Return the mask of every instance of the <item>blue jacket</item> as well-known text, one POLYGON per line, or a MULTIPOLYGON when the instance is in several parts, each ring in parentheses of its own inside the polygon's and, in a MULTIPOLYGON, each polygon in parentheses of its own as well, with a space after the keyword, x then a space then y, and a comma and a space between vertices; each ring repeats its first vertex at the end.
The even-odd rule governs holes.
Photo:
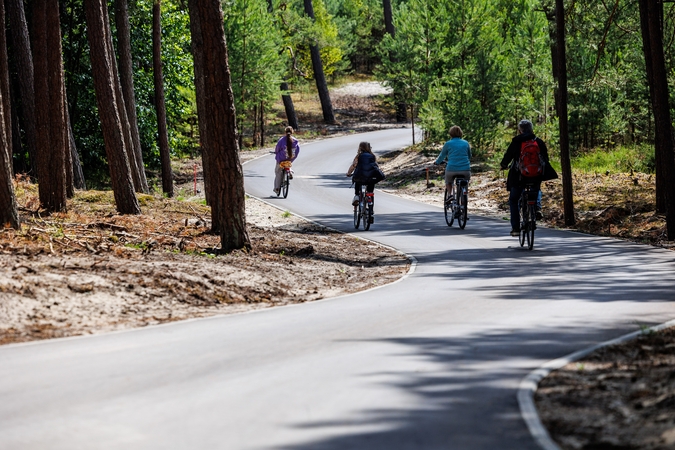
POLYGON ((469 143, 465 140, 459 137, 455 137, 445 143, 440 154, 435 163, 436 164, 441 164, 447 157, 448 163, 447 161, 446 171, 469 171, 470 169, 471 149, 469 143))

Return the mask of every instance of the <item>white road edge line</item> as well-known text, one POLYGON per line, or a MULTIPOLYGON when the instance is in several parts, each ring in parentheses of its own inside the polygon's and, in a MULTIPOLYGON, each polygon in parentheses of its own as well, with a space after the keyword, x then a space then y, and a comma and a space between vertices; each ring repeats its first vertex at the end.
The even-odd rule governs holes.
POLYGON ((601 348, 612 345, 620 344, 631 340, 647 332, 657 332, 668 328, 675 327, 675 319, 665 323, 643 330, 636 331, 628 334, 570 354, 566 356, 550 361, 533 371, 522 380, 519 386, 517 397, 521 414, 531 434, 542 449, 547 450, 560 450, 560 448, 550 436, 541 421, 537 412, 534 402, 534 395, 541 380, 553 371, 559 369, 572 362, 576 361, 601 348))

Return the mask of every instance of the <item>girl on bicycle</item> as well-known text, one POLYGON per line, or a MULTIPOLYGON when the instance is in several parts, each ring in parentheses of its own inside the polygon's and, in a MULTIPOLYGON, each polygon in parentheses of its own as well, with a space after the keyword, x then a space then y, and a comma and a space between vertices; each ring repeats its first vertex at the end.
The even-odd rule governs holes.
MULTIPOLYGON (((298 140, 294 137, 292 135, 294 131, 292 127, 289 126, 285 128, 285 136, 281 137, 278 141, 275 148, 275 156, 276 164, 275 169, 274 190, 275 194, 279 195, 283 174, 283 169, 279 164, 284 161, 289 161, 293 162, 297 157, 300 150, 298 140)), ((293 177, 293 173, 291 170, 290 176, 291 180, 293 177)))
POLYGON ((374 185, 384 178, 382 173, 377 164, 376 158, 372 151, 370 143, 366 142, 361 142, 358 147, 357 154, 347 172, 346 177, 351 176, 355 186, 355 195, 353 199, 352 205, 356 206, 359 202, 359 197, 363 183, 366 184, 366 192, 371 193, 374 191, 374 185))
POLYGON ((462 139, 463 133, 459 126, 454 125, 450 128, 449 132, 451 139, 444 144, 440 154, 434 164, 439 166, 447 157, 447 163, 445 173, 445 181, 448 194, 450 199, 454 194, 454 180, 457 176, 461 176, 468 180, 471 176, 470 168, 471 150, 471 146, 466 140, 462 139))

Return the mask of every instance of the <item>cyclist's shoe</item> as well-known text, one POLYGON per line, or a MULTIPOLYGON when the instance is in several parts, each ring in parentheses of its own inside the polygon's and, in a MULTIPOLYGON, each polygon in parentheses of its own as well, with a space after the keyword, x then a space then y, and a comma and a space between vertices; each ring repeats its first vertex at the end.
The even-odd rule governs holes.
POLYGON ((520 230, 514 229, 512 229, 510 233, 511 236, 516 237, 520 236, 520 230))
POLYGON ((280 194, 280 189, 273 189, 273 191, 278 197, 280 194))
POLYGON ((289 179, 292 180, 293 180, 293 176, 294 174, 292 170, 290 170, 289 173, 289 179))
POLYGON ((370 216, 369 219, 369 223, 372 224, 374 223, 374 216, 370 216))
POLYGON ((537 209, 535 213, 536 220, 543 220, 543 215, 541 209, 537 209))
POLYGON ((355 195, 353 199, 352 204, 353 206, 357 206, 359 203, 360 199, 358 195, 355 195))

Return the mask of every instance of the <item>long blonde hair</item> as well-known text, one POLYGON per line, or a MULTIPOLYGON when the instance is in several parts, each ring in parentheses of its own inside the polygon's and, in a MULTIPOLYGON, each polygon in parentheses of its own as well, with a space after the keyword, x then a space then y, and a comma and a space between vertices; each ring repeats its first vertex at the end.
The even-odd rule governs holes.
POLYGON ((291 136, 292 136, 294 129, 290 126, 289 126, 285 128, 286 138, 286 150, 288 160, 293 158, 293 141, 291 136))

